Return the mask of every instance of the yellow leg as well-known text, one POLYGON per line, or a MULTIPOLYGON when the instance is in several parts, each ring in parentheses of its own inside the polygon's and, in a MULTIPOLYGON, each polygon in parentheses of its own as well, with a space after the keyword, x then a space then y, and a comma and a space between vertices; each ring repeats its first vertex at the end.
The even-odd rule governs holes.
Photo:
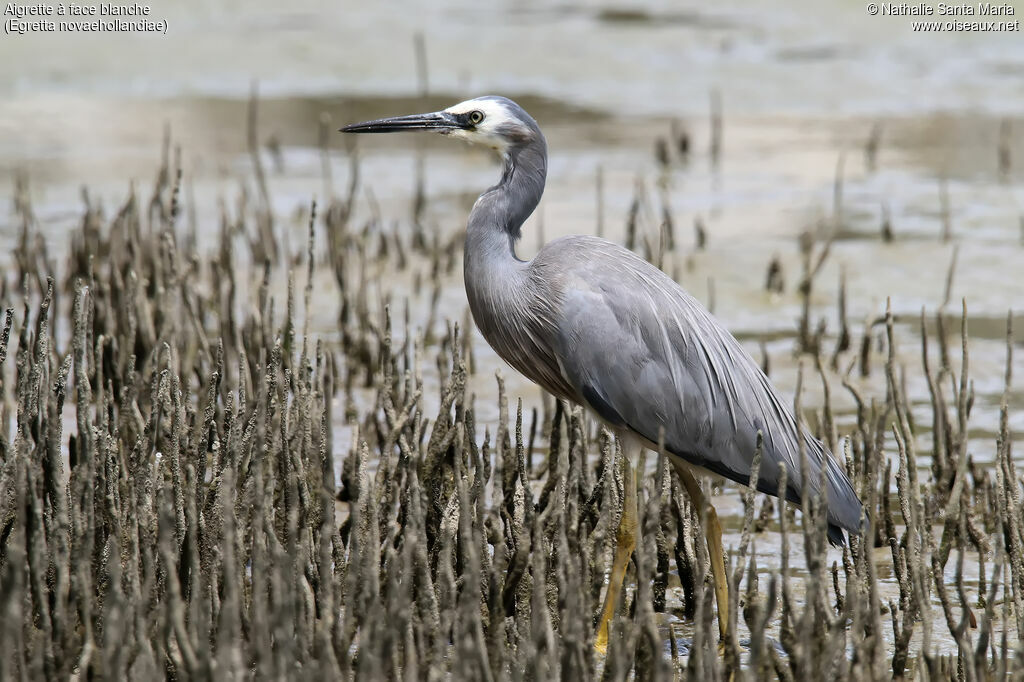
POLYGON ((718 610, 718 618, 721 641, 725 641, 727 637, 729 612, 728 585, 725 568, 721 526, 716 511, 703 494, 698 482, 687 468, 673 458, 673 464, 679 478, 692 502, 696 508, 705 528, 707 545, 709 554, 718 610))
POLYGON ((638 531, 636 479, 633 463, 625 456, 624 489, 623 508, 616 535, 616 546, 613 564, 598 630, 595 648, 602 654, 606 654, 609 638, 609 626, 616 609, 630 558, 636 546, 638 531))

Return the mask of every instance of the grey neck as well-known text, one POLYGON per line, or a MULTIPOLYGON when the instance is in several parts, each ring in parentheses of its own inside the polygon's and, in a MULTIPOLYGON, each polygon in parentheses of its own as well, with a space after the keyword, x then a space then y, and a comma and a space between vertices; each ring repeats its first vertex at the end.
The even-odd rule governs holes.
POLYGON ((480 196, 469 215, 466 243, 466 261, 483 256, 502 256, 515 258, 514 246, 521 236, 521 227, 537 206, 543 193, 546 179, 547 151, 545 138, 537 130, 537 134, 522 144, 512 148, 505 154, 503 173, 499 183, 480 196))
POLYGON ((524 358, 541 352, 522 335, 536 327, 541 316, 537 311, 538 302, 550 302, 551 296, 543 296, 544 282, 533 276, 532 263, 519 260, 515 252, 515 243, 520 236, 522 225, 536 207, 542 195, 546 174, 546 144, 540 132, 536 130, 536 136, 513 148, 506 154, 502 178, 498 184, 480 196, 469 217, 464 251, 464 273, 467 296, 474 320, 481 333, 495 351, 514 367, 532 377, 529 363, 524 358))

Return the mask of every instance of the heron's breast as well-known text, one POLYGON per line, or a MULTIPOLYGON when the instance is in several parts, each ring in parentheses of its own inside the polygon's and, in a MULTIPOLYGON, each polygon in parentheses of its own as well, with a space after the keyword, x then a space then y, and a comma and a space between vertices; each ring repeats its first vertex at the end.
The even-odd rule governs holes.
POLYGON ((552 343, 545 333, 543 321, 529 305, 529 300, 511 300, 507 297, 488 295, 489 291, 478 290, 467 283, 467 294, 473 319, 485 340, 497 354, 514 369, 549 392, 559 397, 578 402, 577 397, 560 372, 552 343))

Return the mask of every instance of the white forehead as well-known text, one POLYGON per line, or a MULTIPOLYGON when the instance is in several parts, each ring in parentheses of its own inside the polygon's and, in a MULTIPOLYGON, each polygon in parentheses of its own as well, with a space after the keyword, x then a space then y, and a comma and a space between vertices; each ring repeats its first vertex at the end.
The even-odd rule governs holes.
POLYGON ((473 111, 481 111, 485 116, 485 120, 494 123, 504 120, 512 120, 514 118, 502 102, 492 99, 478 98, 464 101, 447 108, 445 111, 452 114, 464 114, 473 111))

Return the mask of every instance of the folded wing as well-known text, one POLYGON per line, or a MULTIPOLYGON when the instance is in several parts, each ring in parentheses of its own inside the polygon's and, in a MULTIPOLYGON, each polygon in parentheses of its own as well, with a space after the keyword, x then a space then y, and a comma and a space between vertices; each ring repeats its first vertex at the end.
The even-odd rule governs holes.
POLYGON ((860 526, 860 503, 849 481, 825 447, 797 422, 758 366, 734 337, 672 279, 633 253, 608 242, 591 238, 574 238, 552 243, 549 248, 579 250, 572 258, 553 253, 554 261, 579 263, 560 277, 562 305, 556 347, 563 375, 583 400, 607 422, 633 431, 656 444, 663 429, 666 450, 696 466, 770 494, 777 494, 782 462, 788 471, 786 497, 795 503, 801 500, 799 433, 803 434, 811 493, 819 496, 822 467, 827 488, 829 536, 833 542, 843 542, 842 529, 855 532, 860 526), (759 430, 763 435, 764 448, 758 481, 750 482, 750 467, 759 430))

